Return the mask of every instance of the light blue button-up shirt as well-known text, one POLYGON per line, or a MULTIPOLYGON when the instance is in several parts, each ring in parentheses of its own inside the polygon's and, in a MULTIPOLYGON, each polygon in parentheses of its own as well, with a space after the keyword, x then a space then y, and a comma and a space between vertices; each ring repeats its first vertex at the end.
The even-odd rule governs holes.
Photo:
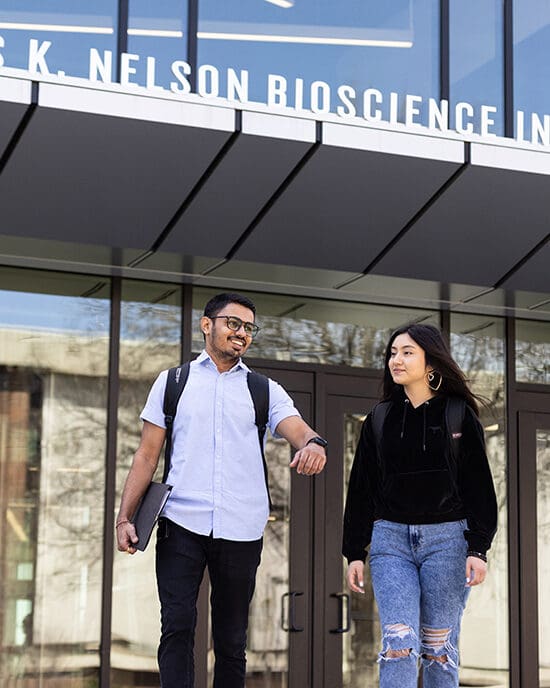
MULTIPOLYGON (((248 368, 241 360, 229 371, 220 373, 208 354, 204 351, 190 366, 189 377, 179 401, 173 427, 173 450, 168 482, 173 488, 163 512, 164 516, 195 533, 237 541, 249 541, 261 538, 270 512, 253 403, 247 385, 248 368)), ((287 417, 299 415, 291 399, 284 389, 273 380, 269 380, 269 409, 268 426, 273 435, 278 424, 287 417)), ((141 415, 142 419, 164 428, 163 398, 168 371, 163 371, 154 382, 141 415)))

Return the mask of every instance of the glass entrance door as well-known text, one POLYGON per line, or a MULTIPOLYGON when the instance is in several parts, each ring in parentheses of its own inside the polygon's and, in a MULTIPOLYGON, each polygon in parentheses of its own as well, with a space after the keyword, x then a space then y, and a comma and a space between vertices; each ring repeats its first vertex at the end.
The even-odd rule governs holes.
POLYGON ((520 466, 519 489, 519 541, 521 630, 521 684, 541 688, 550 684, 550 589, 547 584, 550 577, 550 413, 519 412, 519 460, 520 466))
POLYGON ((376 608, 369 579, 365 581, 365 595, 361 596, 351 593, 347 587, 345 576, 347 566, 341 554, 342 524, 345 496, 354 455, 363 422, 368 412, 377 401, 378 380, 363 377, 344 378, 335 376, 328 379, 326 402, 327 437, 331 451, 326 473, 326 496, 324 526, 325 572, 323 596, 324 600, 324 654, 324 686, 332 688, 360 688, 377 684, 377 670, 376 659, 380 637, 376 608))
MULTIPOLYGON (((273 507, 265 530, 261 564, 257 574, 255 592, 250 611, 247 648, 247 688, 303 688, 311 685, 312 582, 313 574, 313 540, 312 513, 314 479, 299 475, 289 467, 294 452, 285 440, 267 436, 266 457, 269 473, 269 483, 273 507)), ((305 421, 313 425, 313 374, 279 369, 273 370, 254 366, 254 369, 278 381, 289 393, 305 421)), ((210 640, 208 659, 208 685, 212 684, 214 658, 210 640)))

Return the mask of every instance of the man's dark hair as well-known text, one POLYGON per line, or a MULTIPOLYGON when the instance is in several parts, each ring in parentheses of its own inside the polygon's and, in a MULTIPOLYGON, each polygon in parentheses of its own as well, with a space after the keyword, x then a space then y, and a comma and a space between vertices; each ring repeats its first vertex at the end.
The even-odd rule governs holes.
POLYGON ((250 299, 243 295, 235 293, 220 293, 211 298, 205 306, 203 315, 211 318, 217 315, 226 305, 234 303, 250 309, 256 316, 256 309, 254 304, 250 299))

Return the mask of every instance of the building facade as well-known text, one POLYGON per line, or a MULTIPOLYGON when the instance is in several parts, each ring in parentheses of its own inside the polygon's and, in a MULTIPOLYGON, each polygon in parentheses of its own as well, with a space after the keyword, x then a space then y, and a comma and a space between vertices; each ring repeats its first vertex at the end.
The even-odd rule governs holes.
MULTIPOLYGON (((0 683, 7 688, 124 688, 159 686, 155 655, 160 625, 152 548, 131 558, 114 551, 115 510, 140 432, 139 413, 156 373, 201 351, 198 323, 205 301, 220 290, 243 291, 256 302, 261 331, 250 350, 249 363, 284 384, 305 418, 330 440, 330 462, 313 481, 288 472, 290 446, 270 436, 267 451, 273 502, 250 622, 247 685, 253 688, 355 688, 375 684, 379 633, 372 594, 356 599, 346 589, 340 547, 343 500, 361 422, 378 397, 384 346, 392 329, 409 321, 440 325, 475 391, 488 401, 482 417, 499 504, 499 530, 491 551, 488 582, 471 594, 461 638, 461 685, 536 688, 550 681, 550 597, 544 583, 550 572, 550 261, 547 200, 550 181, 550 10, 543 0, 411 0, 328 3, 317 0, 165 1, 103 0, 99 2, 0 0, 0 683)), ((212 664, 206 579, 201 592, 196 649, 197 687, 209 686, 212 664)))

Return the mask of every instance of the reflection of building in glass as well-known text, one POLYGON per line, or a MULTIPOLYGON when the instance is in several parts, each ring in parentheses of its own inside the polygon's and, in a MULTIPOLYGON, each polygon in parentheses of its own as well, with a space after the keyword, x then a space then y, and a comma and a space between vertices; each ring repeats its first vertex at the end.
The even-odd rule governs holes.
MULTIPOLYGON (((277 507, 267 527, 263 560, 249 625, 249 688, 355 688, 375 681, 379 631, 372 596, 350 600, 351 630, 339 635, 346 613, 340 554, 341 502, 361 419, 376 399, 387 333, 409 320, 441 324, 457 360, 488 405, 481 414, 500 504, 500 528, 491 553, 488 583, 472 593, 461 640, 463 684, 531 688, 549 681, 547 568, 550 301, 547 197, 550 136, 550 12, 546 2, 321 2, 317 0, 244 0, 240 3, 198 2, 0 0, 0 623, 0 685, 7 688, 132 688, 157 686, 156 658, 159 618, 154 575, 154 547, 132 558, 114 551, 112 531, 117 501, 140 433, 139 413, 156 374, 203 348, 198 323, 205 302, 217 290, 246 291, 256 301, 261 332, 249 351, 253 364, 283 382, 320 432, 330 435, 330 463, 325 475, 310 483, 288 472, 289 447, 270 438, 271 481, 277 507), (300 630, 289 631, 291 611, 300 630)), ((199 604, 196 656, 198 688, 207 688, 211 658, 206 585, 199 604)))

